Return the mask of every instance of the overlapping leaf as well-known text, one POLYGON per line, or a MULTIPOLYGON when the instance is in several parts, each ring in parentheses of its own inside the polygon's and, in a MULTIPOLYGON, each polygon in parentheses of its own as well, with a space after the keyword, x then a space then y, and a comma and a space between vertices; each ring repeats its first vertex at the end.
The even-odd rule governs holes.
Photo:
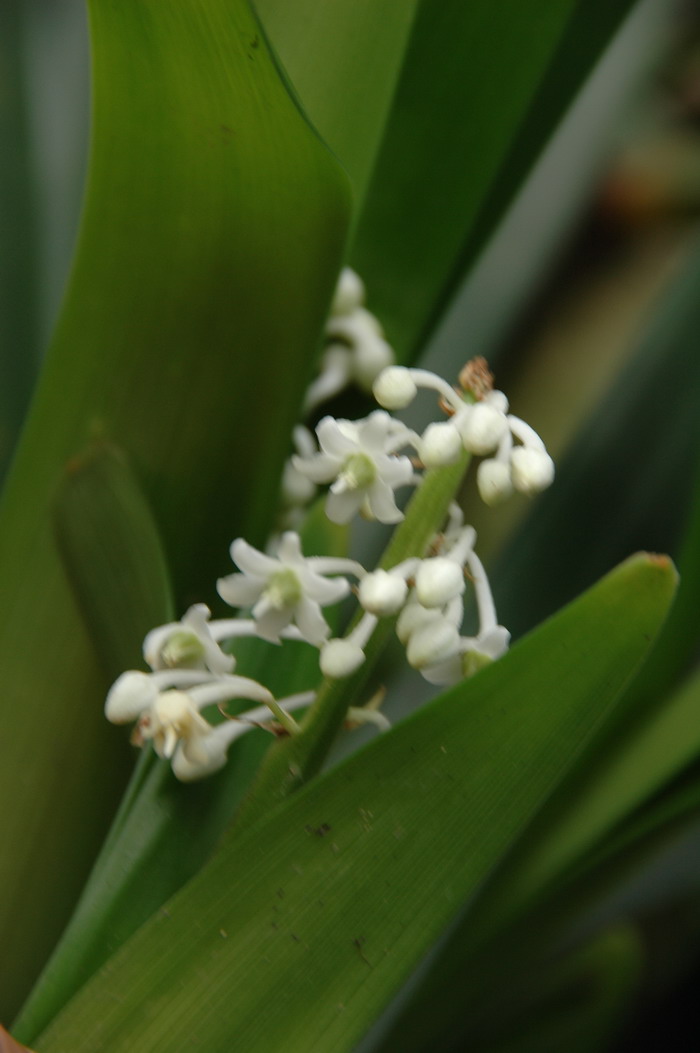
POLYGON ((641 557, 628 562, 472 682, 456 688, 344 764, 285 801, 269 816, 225 843, 212 862, 119 952, 36 1043, 40 1053, 63 1049, 164 1050, 195 1038, 209 1048, 223 1048, 233 1037, 248 1050, 350 1049, 423 953, 548 797, 590 736, 610 712, 617 695, 642 658, 667 609, 674 588, 674 574, 667 560, 641 557))

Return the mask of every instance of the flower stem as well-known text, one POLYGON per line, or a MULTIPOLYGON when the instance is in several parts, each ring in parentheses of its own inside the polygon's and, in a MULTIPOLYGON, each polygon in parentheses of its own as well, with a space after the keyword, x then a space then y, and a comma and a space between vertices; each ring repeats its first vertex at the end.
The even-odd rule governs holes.
MULTIPOLYGON (((277 742, 270 747, 236 819, 235 830, 249 825, 281 799, 301 786, 319 771, 350 707, 359 704, 363 690, 375 667, 393 630, 395 618, 383 618, 379 622, 365 650, 366 660, 356 673, 345 679, 326 679, 320 687, 315 702, 310 708, 295 735, 277 742)), ((470 454, 464 452, 456 464, 429 471, 408 505, 405 518, 396 529, 379 563, 379 568, 388 569, 409 558, 424 556, 431 540, 442 526, 470 461, 470 454)), ((359 613, 349 628, 350 632, 359 619, 359 613)))

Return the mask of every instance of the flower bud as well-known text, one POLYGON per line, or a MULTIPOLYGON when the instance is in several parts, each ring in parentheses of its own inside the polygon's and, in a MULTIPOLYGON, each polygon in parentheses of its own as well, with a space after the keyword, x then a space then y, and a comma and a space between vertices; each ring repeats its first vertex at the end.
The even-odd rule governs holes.
POLYGON ((448 422, 439 422, 428 425, 421 438, 418 452, 421 459, 426 468, 439 467, 455 463, 459 458, 462 448, 462 439, 456 427, 448 422))
POLYGON ((380 617, 393 615, 402 607, 406 600, 408 592, 408 587, 405 580, 398 574, 385 571, 380 569, 365 576, 359 585, 358 596, 361 606, 367 611, 380 617))
POLYGON ((145 710, 151 707, 158 695, 158 689, 149 674, 137 671, 126 671, 118 677, 108 692, 105 704, 105 715, 110 722, 117 724, 127 723, 135 719, 145 710))
POLYGON ((353 359, 353 369, 357 384, 369 393, 377 376, 394 362, 394 352, 388 343, 380 336, 369 333, 356 344, 353 359))
POLYGON ((439 618, 424 626, 415 630, 409 638, 407 648, 407 660, 412 667, 418 669, 440 663, 458 652, 460 641, 460 636, 457 627, 444 618, 439 618))
POLYGON ((490 506, 495 505, 506 499, 512 492, 513 488, 510 469, 509 465, 495 459, 488 459, 481 462, 477 471, 477 483, 480 495, 485 504, 490 506))
POLYGON ((500 442, 508 428, 507 418, 495 407, 484 402, 469 407, 468 411, 460 414, 458 425, 465 449, 477 455, 484 455, 493 452, 500 442))
POLYGON ((417 393, 417 387, 407 368, 400 366, 390 366, 381 372, 375 381, 373 387, 374 396, 377 402, 386 409, 395 410, 404 408, 412 402, 417 393))
POLYGON ((420 604, 428 608, 442 607, 454 598, 462 594, 465 589, 464 573, 462 567, 453 560, 446 557, 433 557, 423 561, 416 575, 416 595, 420 604))
POLYGON ((320 651, 320 667, 324 676, 334 679, 345 678, 355 672, 365 660, 365 654, 361 647, 349 640, 334 638, 324 644, 320 651))
POLYGON ((545 451, 524 446, 514 449, 511 455, 511 467, 513 484, 518 491, 531 495, 535 494, 547 488, 554 479, 555 469, 553 460, 545 451))
POLYGON ((316 486, 310 479, 297 470, 291 461, 286 462, 283 473, 281 485, 281 494, 283 502, 287 505, 293 507, 304 506, 311 502, 316 492, 316 486))
POLYGON ((439 611, 428 609, 416 602, 410 602, 403 609, 399 615, 396 626, 396 633, 402 644, 406 646, 412 633, 432 623, 442 617, 439 611))
POLYGON ((355 271, 348 267, 344 267, 339 276, 330 310, 331 315, 342 315, 347 314, 361 306, 365 298, 365 288, 361 278, 355 271))

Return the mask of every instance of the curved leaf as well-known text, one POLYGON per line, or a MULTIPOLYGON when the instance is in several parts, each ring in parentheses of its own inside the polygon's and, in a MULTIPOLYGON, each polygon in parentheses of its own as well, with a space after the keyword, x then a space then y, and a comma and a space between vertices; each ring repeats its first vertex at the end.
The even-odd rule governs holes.
MULTIPOLYGON (((243 532, 255 543, 268 528, 288 439, 317 344, 343 248, 349 210, 347 178, 290 99, 245 0, 185 0, 161 5, 139 0, 92 0, 90 7, 94 60, 94 121, 89 186, 77 257, 63 312, 0 511, 0 579, 5 609, 13 612, 0 627, 0 660, 3 670, 3 721, 0 792, 18 804, 1 812, 1 1012, 9 1016, 61 930, 124 783, 126 754, 122 737, 103 723, 105 682, 52 535, 50 502, 73 455, 98 438, 123 448, 156 519, 173 576, 177 606, 208 597, 232 536, 243 532), (56 858, 63 861, 50 882, 45 875, 56 858)), ((134 631, 134 662, 142 643, 134 631)))
POLYGON ((577 90, 635 0, 533 0, 525 5, 517 0, 469 0, 421 0, 386 131, 351 250, 351 262, 366 279, 372 295, 372 304, 401 360, 413 359, 466 268, 473 262, 577 90))
POLYGON ((247 1050, 350 1050, 457 910, 530 821, 613 706, 616 697, 640 661, 664 617, 676 579, 667 559, 639 557, 629 561, 472 681, 461 684, 343 764, 282 803, 270 816, 226 841, 214 859, 91 980, 37 1042, 40 1053, 102 1049, 159 1052, 195 1038, 206 1048, 225 1048, 233 1039, 247 1050))

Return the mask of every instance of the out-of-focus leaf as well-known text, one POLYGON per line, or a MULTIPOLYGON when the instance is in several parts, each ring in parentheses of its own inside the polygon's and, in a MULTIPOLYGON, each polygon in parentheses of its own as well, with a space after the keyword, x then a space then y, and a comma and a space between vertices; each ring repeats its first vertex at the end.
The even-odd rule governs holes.
MULTIPOLYGON (((269 745, 270 735, 263 731, 253 731, 237 742, 225 770, 199 783, 183 785, 174 778, 167 762, 159 761, 151 750, 143 751, 125 797, 72 918, 15 1023, 20 1032, 38 1033, 70 998, 126 939, 204 864, 228 824, 269 745)), ((241 638, 235 645, 238 673, 262 680, 276 696, 315 688, 321 678, 317 650, 305 644, 287 643, 271 656, 271 646, 265 641, 241 638)), ((319 501, 309 514, 300 532, 305 554, 347 555, 348 529, 329 522, 319 501)), ((104 619, 103 597, 95 573, 81 578, 86 605, 104 619)), ((109 654, 121 653, 120 622, 115 625, 117 649, 109 654)), ((155 618, 147 628, 167 619, 155 618)))
POLYGON ((356 204, 362 201, 395 90, 418 0, 254 0, 259 16, 293 83, 302 105, 322 137, 344 165, 352 181, 356 204))
MULTIPOLYGON (((697 401, 700 390, 700 361, 695 340, 700 322, 700 253, 695 253, 669 290, 643 330, 639 348, 562 461, 553 487, 538 499, 528 517, 494 567, 492 582, 500 616, 517 636, 554 611, 631 550, 641 547, 678 554, 698 469, 697 401)), ((696 649, 697 632, 690 618, 675 622, 669 626, 670 658, 677 678, 696 649)), ((685 611, 692 604, 699 577, 697 547, 688 546, 688 569, 695 584, 681 602, 685 611)))
POLYGON ((577 90, 631 6, 634 0, 538 0, 525 4, 517 0, 469 0, 421 0, 392 109, 351 252, 351 261, 367 280, 372 293, 372 309, 381 317, 393 345, 403 360, 414 357, 466 268, 472 263, 577 90))
POLYGON ((599 724, 607 718, 623 685, 637 667, 666 613, 676 581, 668 560, 641 556, 629 561, 472 681, 457 686, 394 730, 285 801, 266 818, 224 842, 215 857, 157 916, 146 924, 68 1006, 37 1042, 40 1053, 102 1049, 160 1052, 196 1038, 206 1048, 225 1048, 233 1039, 247 1050, 351 1049, 466 898, 470 896, 547 799, 599 724))
POLYGON ((548 962, 523 961, 523 972, 512 977, 507 998, 503 997, 503 988, 497 986, 493 1005, 484 1009, 482 1027, 491 1037, 480 1038, 466 1019, 464 1030, 458 1034, 434 1035, 434 1044, 446 1053, 467 1048, 475 1053, 602 1053, 612 1044, 641 973, 644 951, 640 938, 633 925, 620 925, 601 934, 587 946, 564 959, 548 962))
POLYGON ((23 63, 24 45, 23 10, 27 7, 21 0, 4 0, 0 12, 0 176, 0 377, 0 479, 4 476, 26 409, 34 377, 37 353, 37 318, 35 258, 35 205, 29 151, 25 71, 23 63))
POLYGON ((134 639, 143 638, 150 628, 173 619, 173 603, 165 557, 151 511, 123 455, 113 447, 98 444, 69 462, 54 502, 54 520, 60 551, 92 641, 106 673, 113 679, 134 660, 134 639))
MULTIPOLYGON (((181 0, 176 4, 92 0, 94 119, 89 186, 77 256, 66 302, 0 510, 0 581, 6 617, 0 627, 0 659, 3 675, 0 795, 16 804, 1 811, 0 1013, 10 1017, 58 936, 91 863, 125 779, 124 742, 101 716, 106 682, 54 540, 51 521, 52 500, 73 455, 99 439, 122 448, 153 512, 171 569, 178 610, 193 600, 208 600, 231 538, 240 533, 259 543, 269 527, 281 467, 342 254, 349 209, 347 179, 286 91, 245 0, 181 0), (45 876, 60 857, 51 881, 45 876)), ((133 638, 134 665, 142 646, 138 626, 133 638)))

